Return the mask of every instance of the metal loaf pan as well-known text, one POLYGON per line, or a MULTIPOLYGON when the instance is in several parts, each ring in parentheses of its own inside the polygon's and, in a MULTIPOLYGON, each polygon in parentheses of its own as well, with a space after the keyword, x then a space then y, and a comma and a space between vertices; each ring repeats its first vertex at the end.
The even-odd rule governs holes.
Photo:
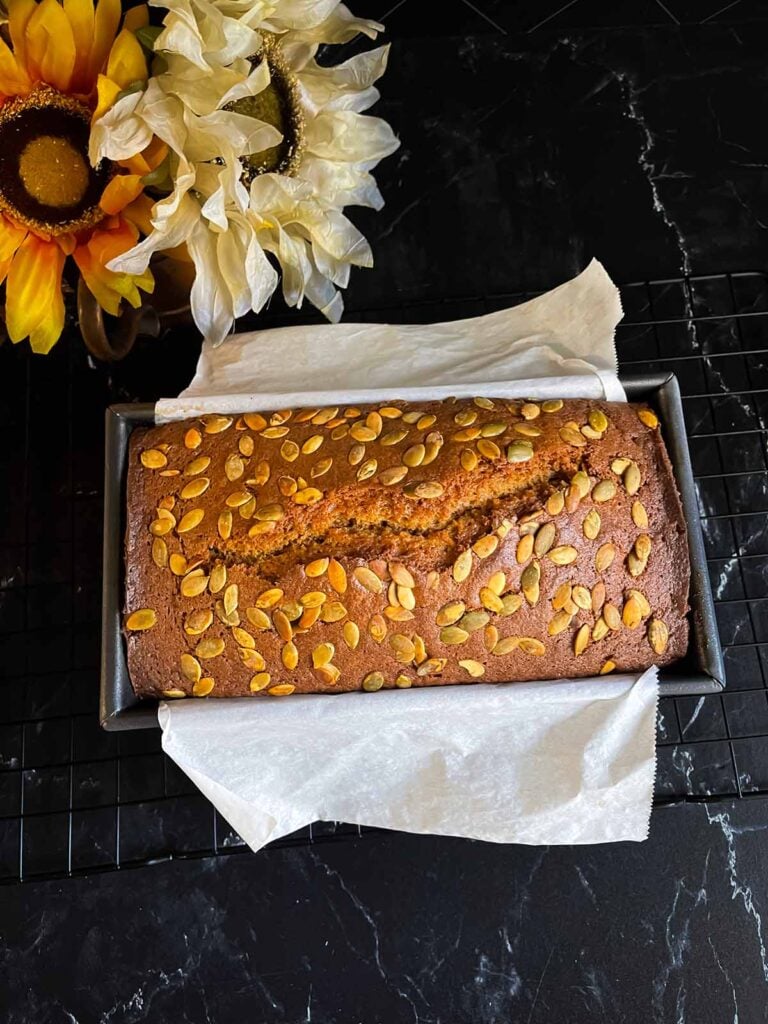
MULTIPOLYGON (((663 375, 625 376, 621 378, 630 401, 647 401, 658 413, 685 511, 691 562, 691 639, 686 657, 660 673, 660 689, 663 696, 701 695, 717 692, 724 686, 724 668, 687 442, 681 397, 676 376, 663 375)), ((106 411, 104 541, 100 722, 107 731, 157 727, 156 702, 136 699, 130 683, 121 628, 124 583, 123 558, 126 501, 125 490, 128 441, 133 428, 154 423, 154 405, 114 405, 106 411)))

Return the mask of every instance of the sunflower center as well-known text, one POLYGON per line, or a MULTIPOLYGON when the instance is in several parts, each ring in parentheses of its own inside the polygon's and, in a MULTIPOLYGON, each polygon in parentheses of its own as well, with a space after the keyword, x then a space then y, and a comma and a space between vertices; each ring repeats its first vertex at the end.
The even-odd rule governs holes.
POLYGON ((269 173, 279 173, 288 176, 294 176, 300 163, 304 140, 303 135, 304 121, 295 77, 288 67, 277 38, 264 33, 261 51, 250 59, 255 66, 266 60, 270 73, 270 84, 258 94, 241 98, 228 105, 226 109, 255 118, 271 125, 281 132, 283 139, 277 145, 249 155, 243 158, 243 181, 247 184, 260 174, 269 173))
POLYGON ((98 200, 113 173, 113 167, 104 160, 96 169, 90 166, 87 155, 91 111, 77 101, 45 85, 40 85, 27 96, 11 99, 0 108, 0 209, 22 224, 36 231, 54 236, 94 226, 104 215, 98 200))
POLYGON ((57 208, 70 207, 82 201, 89 183, 88 168, 82 155, 66 138, 44 135, 33 139, 26 146, 19 157, 19 175, 28 194, 37 201, 57 208))

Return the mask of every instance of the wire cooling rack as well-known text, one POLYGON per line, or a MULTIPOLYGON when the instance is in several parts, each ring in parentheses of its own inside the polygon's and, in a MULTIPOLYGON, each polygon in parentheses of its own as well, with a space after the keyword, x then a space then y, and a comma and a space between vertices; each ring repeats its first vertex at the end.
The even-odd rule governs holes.
MULTIPOLYGON (((107 735, 97 720, 99 640, 103 411, 110 402, 152 398, 178 391, 192 371, 196 349, 180 336, 146 344, 114 371, 92 366, 73 331, 44 359, 31 357, 24 347, 0 349, 2 385, 0 480, 11 482, 0 510, 0 881, 11 882, 138 866, 169 857, 207 856, 245 849, 240 839, 161 750, 158 730, 107 735)), ((723 695, 663 700, 660 707, 657 803, 768 794, 768 516, 768 343, 768 275, 747 272, 632 283, 621 289, 626 317, 616 336, 622 369, 638 372, 675 371, 680 381, 727 672, 727 687, 723 695)), ((531 296, 514 294, 352 312, 349 319, 424 322, 476 315, 513 304, 531 296)), ((359 834, 355 826, 322 823, 283 842, 305 843, 359 834)), ((273 312, 270 326, 283 319, 273 312)))

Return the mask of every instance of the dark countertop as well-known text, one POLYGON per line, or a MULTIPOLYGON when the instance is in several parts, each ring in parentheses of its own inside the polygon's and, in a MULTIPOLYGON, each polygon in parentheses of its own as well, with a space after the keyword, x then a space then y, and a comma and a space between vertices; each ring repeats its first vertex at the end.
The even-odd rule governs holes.
MULTIPOLYGON (((37 1024, 259 1022, 478 1024, 600 1021, 757 1024, 768 1020, 768 690, 768 560, 766 431, 768 427, 768 278, 764 272, 768 238, 768 9, 749 0, 481 1, 399 2, 386 17, 393 49, 378 111, 395 125, 403 146, 377 172, 387 207, 352 214, 375 248, 376 270, 352 275, 347 319, 423 321, 474 315, 556 285, 598 257, 623 288, 628 322, 617 338, 624 367, 674 370, 680 377, 728 674, 725 695, 664 702, 661 711, 658 796, 682 802, 655 810, 647 844, 536 849, 340 829, 334 839, 221 857, 237 840, 159 751, 157 734, 109 737, 96 726, 103 408, 108 404, 175 394, 190 378, 200 344, 185 331, 141 344, 129 359, 112 369, 90 365, 72 330, 45 361, 9 345, 0 347, 2 478, 10 481, 0 519, 0 877, 0 969, 5 1021, 37 1024), (127 869, 172 854, 196 858, 127 869)), ((260 324, 313 320, 311 313, 284 315, 276 302, 260 324)), ((360 2, 355 13, 379 16, 386 12, 360 2)))

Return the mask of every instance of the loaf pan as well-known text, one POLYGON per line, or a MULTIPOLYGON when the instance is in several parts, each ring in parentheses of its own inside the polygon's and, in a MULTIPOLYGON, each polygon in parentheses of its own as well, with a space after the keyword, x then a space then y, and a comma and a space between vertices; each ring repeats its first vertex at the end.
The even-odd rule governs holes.
MULTIPOLYGON (((689 648, 685 658, 660 672, 660 691, 663 696, 703 695, 718 692, 724 686, 724 668, 688 448, 680 391, 676 376, 670 375, 621 376, 629 401, 646 401, 658 412, 681 497, 687 526, 691 563, 690 617, 692 628, 689 648)), ((112 405, 106 413, 104 541, 100 714, 101 725, 109 731, 157 727, 156 701, 136 699, 131 686, 121 628, 124 584, 123 557, 126 501, 125 494, 128 441, 133 428, 153 424, 155 407, 150 404, 112 405)))

